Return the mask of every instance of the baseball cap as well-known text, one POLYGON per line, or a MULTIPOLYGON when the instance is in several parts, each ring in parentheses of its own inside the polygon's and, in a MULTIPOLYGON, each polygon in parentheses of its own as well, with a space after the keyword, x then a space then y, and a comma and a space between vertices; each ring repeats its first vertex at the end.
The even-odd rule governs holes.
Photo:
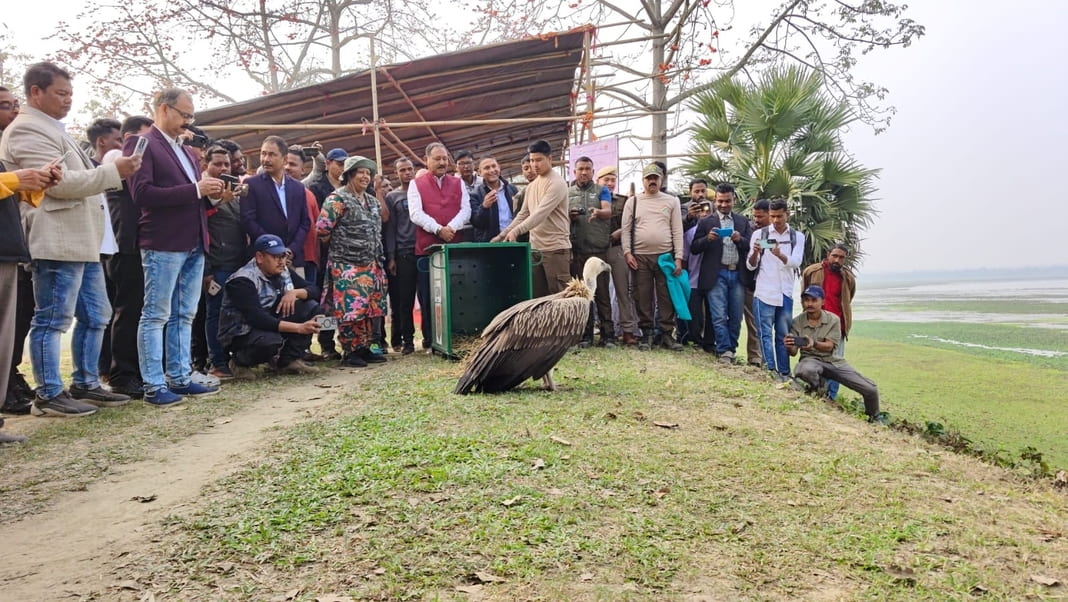
POLYGON ((818 285, 811 285, 805 289, 802 294, 802 297, 806 296, 815 298, 824 299, 825 295, 824 291, 822 287, 818 285))
POLYGON ((263 234, 257 238, 254 244, 254 250, 258 252, 265 252, 269 254, 278 256, 286 253, 287 249, 283 242, 278 236, 270 234, 263 234))
POLYGON ((326 159, 330 161, 344 161, 348 156, 348 152, 341 148, 334 148, 329 151, 326 155, 326 159))
POLYGON ((617 168, 610 166, 606 166, 597 171, 596 175, 596 179, 600 180, 599 179, 607 175, 617 175, 617 168))
POLYGON ((643 178, 651 176, 655 176, 663 178, 664 174, 660 167, 654 163, 652 163, 643 168, 643 178))

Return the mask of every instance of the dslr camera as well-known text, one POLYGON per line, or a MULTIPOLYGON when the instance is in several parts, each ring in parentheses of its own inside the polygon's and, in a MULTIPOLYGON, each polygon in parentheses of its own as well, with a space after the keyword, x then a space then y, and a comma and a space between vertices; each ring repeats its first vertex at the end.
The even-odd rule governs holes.
POLYGON ((188 124, 183 127, 193 134, 190 138, 183 138, 183 145, 201 149, 205 149, 211 144, 212 140, 201 130, 195 126, 188 124))

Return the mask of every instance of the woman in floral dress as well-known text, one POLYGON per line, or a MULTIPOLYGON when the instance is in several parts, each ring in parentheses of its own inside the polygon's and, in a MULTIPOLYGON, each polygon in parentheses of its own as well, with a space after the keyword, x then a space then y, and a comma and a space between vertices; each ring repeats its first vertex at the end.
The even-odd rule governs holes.
POLYGON ((329 259, 326 264, 322 304, 328 315, 336 316, 338 323, 338 338, 344 353, 343 365, 363 367, 369 363, 386 362, 385 358, 371 352, 372 334, 372 319, 386 315, 386 278, 383 266, 382 223, 379 202, 366 191, 377 170, 377 165, 369 159, 359 156, 351 156, 345 162, 340 180, 341 186, 325 200, 317 224, 318 237, 329 244, 329 259))

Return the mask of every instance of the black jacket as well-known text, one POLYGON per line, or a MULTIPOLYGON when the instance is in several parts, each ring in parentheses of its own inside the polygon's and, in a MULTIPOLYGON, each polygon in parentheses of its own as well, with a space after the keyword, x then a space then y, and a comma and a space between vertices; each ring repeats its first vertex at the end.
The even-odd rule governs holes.
MULTIPOLYGON (((705 290, 711 290, 715 286, 722 263, 723 244, 721 240, 709 241, 707 236, 710 231, 720 227, 720 220, 718 212, 699 221, 697 227, 691 247, 691 254, 703 254, 698 282, 698 289, 705 290)), ((749 252, 752 230, 749 220, 745 217, 732 212, 731 216, 734 222, 735 231, 739 233, 741 238, 736 244, 739 257, 737 265, 740 274, 746 272, 746 258, 749 252)))
MULTIPOLYGON (((483 182, 475 190, 470 196, 471 212, 470 222, 473 228, 472 242, 488 242, 500 233, 498 205, 494 204, 491 208, 484 208, 482 204, 489 190, 483 182)), ((512 211, 513 218, 519 211, 514 200, 518 190, 510 183, 501 179, 501 183, 504 187, 506 199, 512 211)))
MULTIPOLYGON (((20 212, 17 193, 0 200, 0 263, 24 263, 30 261, 30 257, 20 212)), ((0 171, 6 171, 2 164, 0 164, 0 171)))

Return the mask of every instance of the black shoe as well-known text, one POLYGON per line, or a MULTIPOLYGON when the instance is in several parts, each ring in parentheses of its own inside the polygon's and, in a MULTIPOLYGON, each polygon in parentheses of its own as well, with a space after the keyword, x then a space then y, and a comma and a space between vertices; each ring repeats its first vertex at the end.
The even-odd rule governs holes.
POLYGON ((359 348, 356 353, 367 363, 383 363, 389 361, 383 356, 375 353, 369 348, 359 348))
POLYGON ((31 401, 35 398, 35 391, 28 383, 23 375, 19 372, 15 372, 10 381, 8 386, 9 390, 15 390, 15 391, 31 401))
POLYGON ((652 337, 642 337, 638 343, 638 347, 639 351, 649 351, 653 343, 652 337))
POLYGON ((431 347, 431 341, 428 339, 423 339, 422 342, 422 348, 425 349, 430 349, 431 347))
POLYGON ((357 353, 353 352, 346 355, 346 357, 341 361, 342 366, 351 367, 365 367, 369 364, 357 353))
POLYGON ((88 389, 73 385, 69 389, 69 393, 71 397, 97 407, 116 407, 126 405, 130 400, 129 396, 109 391, 98 385, 96 388, 88 389))
POLYGON ((402 355, 409 355, 413 354, 415 350, 414 348, 414 344, 410 342, 404 344, 401 351, 402 355))
POLYGON ((662 338, 661 346, 665 349, 672 351, 681 352, 684 348, 684 346, 673 338, 674 337, 666 336, 662 338))
POLYGON ((29 414, 34 397, 32 394, 28 396, 13 388, 10 388, 4 402, 0 408, 0 412, 7 414, 20 415, 24 415, 29 414))
POLYGON ((97 412, 98 407, 72 399, 66 391, 62 391, 57 395, 49 399, 45 399, 38 396, 34 401, 30 411, 36 416, 79 417, 89 416, 97 412))
POLYGON ((336 350, 331 348, 331 349, 324 350, 321 354, 323 361, 336 361, 342 359, 342 355, 337 352, 336 350))
POLYGON ((115 383, 109 386, 112 392, 128 396, 132 399, 142 399, 144 396, 144 389, 143 384, 138 381, 120 383, 115 383))

